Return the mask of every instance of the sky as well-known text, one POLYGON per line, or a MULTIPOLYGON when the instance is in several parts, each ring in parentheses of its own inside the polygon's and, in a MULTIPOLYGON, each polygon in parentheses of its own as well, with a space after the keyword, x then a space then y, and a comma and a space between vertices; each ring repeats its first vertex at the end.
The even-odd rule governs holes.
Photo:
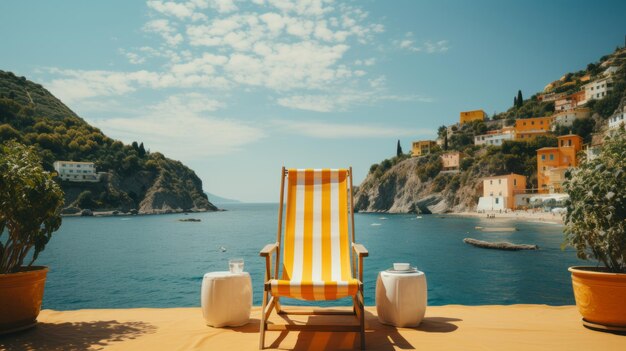
POLYGON ((148 149, 179 160, 195 170, 207 192, 247 202, 278 202, 281 168, 353 168, 355 185, 364 180, 371 164, 395 156, 397 139, 407 153, 413 140, 435 139, 438 126, 457 123, 460 111, 482 109, 491 114, 508 109, 519 88, 527 98, 567 72, 579 70, 624 44, 626 1, 414 1, 252 0, 46 1, 0 1, 0 68, 40 83, 91 124, 124 143, 143 142, 148 149))

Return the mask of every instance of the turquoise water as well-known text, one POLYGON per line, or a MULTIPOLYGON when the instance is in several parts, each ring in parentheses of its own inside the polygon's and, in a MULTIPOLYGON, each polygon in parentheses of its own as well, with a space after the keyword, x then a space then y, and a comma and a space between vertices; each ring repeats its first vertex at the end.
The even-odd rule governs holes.
MULTIPOLYGON (((161 307, 198 306, 203 273, 228 269, 228 258, 241 257, 245 258, 245 270, 251 273, 254 289, 254 304, 261 304, 264 261, 257 253, 266 244, 276 240, 277 204, 232 204, 223 206, 229 211, 186 215, 179 214, 152 216, 83 218, 66 218, 37 263, 50 266, 43 307, 60 310, 92 308, 161 307), (179 222, 178 218, 200 218, 202 222, 179 222), (226 253, 219 251, 220 246, 227 247, 226 253)), ((378 271, 389 268, 393 262, 410 262, 427 274, 429 305, 460 304, 470 305, 530 303, 557 305, 574 304, 567 267, 580 263, 571 249, 561 252, 562 226, 553 224, 448 217, 426 216, 418 220, 415 215, 355 214, 357 241, 369 248, 370 256, 365 259, 365 299, 367 305, 374 305, 375 282, 378 271), (538 244, 541 250, 510 252, 475 248, 462 242, 464 237, 538 244), (520 231, 505 233, 481 233, 474 226, 516 226, 520 231)))

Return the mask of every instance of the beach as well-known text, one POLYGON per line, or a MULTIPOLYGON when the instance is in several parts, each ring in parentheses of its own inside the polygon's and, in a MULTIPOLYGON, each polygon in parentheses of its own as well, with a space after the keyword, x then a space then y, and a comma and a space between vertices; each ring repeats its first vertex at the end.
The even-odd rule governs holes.
POLYGON ((503 219, 513 219, 531 222, 542 222, 563 224, 563 215, 558 213, 534 211, 526 211, 518 210, 516 211, 508 211, 502 212, 498 211, 472 212, 449 213, 448 215, 468 217, 486 218, 492 215, 494 220, 503 219))
MULTIPOLYGON (((497 305, 475 306, 448 305, 427 308, 425 318, 418 328, 397 328, 379 323, 375 307, 366 307, 366 341, 368 350, 402 350, 407 349, 440 350, 620 350, 626 349, 626 337, 590 330, 582 326, 576 306, 518 305, 497 305)), ((213 328, 205 325, 200 308, 134 309, 100 309, 65 311, 43 310, 39 317, 39 324, 34 328, 20 333, 0 337, 0 349, 9 351, 24 350, 204 350, 258 350, 260 307, 253 307, 250 323, 241 327, 231 328, 213 328)), ((268 349, 316 350, 326 349, 359 349, 358 338, 356 333, 302 332, 266 332, 266 345, 268 349)), ((351 324, 356 320, 350 316, 331 316, 311 316, 308 323, 328 323, 351 324)), ((294 323, 306 322, 306 316, 293 316, 294 323)), ((274 315, 269 322, 284 322, 281 317, 274 315)))

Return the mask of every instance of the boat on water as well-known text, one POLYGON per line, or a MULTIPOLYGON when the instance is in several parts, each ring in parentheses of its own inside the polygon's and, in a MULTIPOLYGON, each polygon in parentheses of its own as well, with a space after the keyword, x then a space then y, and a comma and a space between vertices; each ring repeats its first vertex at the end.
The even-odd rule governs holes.
POLYGON ((221 252, 226 252, 227 250, 224 246, 220 246, 219 249, 221 252))

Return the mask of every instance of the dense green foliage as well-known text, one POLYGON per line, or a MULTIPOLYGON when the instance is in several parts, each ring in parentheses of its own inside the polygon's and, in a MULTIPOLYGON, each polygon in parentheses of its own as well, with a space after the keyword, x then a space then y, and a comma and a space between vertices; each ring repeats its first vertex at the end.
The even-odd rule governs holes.
POLYGON ((30 262, 29 267, 36 260, 39 254, 45 247, 52 235, 61 225, 60 213, 63 203, 63 193, 60 187, 53 179, 50 173, 44 170, 34 147, 27 147, 14 141, 10 141, 0 147, 0 274, 17 272, 22 266, 30 250, 34 248, 34 253, 30 262))
POLYGON ((594 258, 600 261, 613 272, 626 273, 626 133, 622 128, 615 136, 606 140, 598 157, 591 160, 584 160, 579 168, 570 172, 564 186, 565 191, 569 194, 565 224, 566 243, 576 248, 578 257, 582 259, 594 258))

